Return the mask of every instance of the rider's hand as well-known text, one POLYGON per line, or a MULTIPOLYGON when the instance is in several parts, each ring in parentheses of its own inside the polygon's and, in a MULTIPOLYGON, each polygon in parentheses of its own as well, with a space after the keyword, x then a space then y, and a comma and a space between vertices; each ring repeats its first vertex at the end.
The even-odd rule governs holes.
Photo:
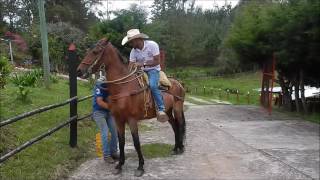
POLYGON ((137 61, 136 66, 141 67, 145 66, 144 65, 143 63, 138 62, 137 61))

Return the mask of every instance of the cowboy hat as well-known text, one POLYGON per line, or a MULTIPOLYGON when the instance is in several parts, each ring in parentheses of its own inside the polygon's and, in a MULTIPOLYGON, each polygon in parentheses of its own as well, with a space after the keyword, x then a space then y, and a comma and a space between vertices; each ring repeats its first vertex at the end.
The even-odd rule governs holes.
POLYGON ((124 45, 128 42, 134 39, 139 38, 147 39, 149 38, 146 34, 142 33, 140 33, 139 29, 129 29, 131 30, 127 31, 127 36, 124 37, 121 44, 124 45))

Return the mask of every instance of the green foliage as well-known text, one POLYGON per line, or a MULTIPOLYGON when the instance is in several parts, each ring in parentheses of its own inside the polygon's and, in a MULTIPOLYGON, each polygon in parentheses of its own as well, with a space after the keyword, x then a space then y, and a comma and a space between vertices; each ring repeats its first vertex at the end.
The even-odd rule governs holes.
POLYGON ((39 82, 43 76, 43 71, 40 69, 35 69, 35 70, 23 73, 18 75, 17 73, 14 73, 13 77, 11 79, 12 83, 16 85, 18 88, 17 92, 16 90, 17 95, 17 99, 22 101, 23 102, 30 102, 30 99, 28 98, 31 92, 32 91, 28 88, 31 87, 35 87, 39 82))
MULTIPOLYGON (((233 104, 259 104, 259 92, 255 90, 261 86, 261 74, 257 72, 250 72, 240 73, 228 75, 218 76, 214 73, 219 73, 219 69, 211 68, 202 68, 184 67, 186 68, 172 69, 168 69, 168 74, 176 76, 179 75, 179 79, 183 84, 183 85, 186 90, 188 95, 194 96, 206 99, 209 101, 213 100, 221 100, 230 102, 233 104), (237 99, 237 91, 238 89, 239 99, 237 99), (249 96, 249 102, 247 101, 249 96), (181 76, 183 74, 186 76, 181 76)), ((192 101, 192 98, 187 100, 192 101)), ((215 103, 214 101, 211 102, 215 103)))
POLYGON ((89 39, 94 42, 103 37, 107 37, 115 46, 119 48, 122 53, 128 55, 130 51, 130 47, 121 47, 121 40, 126 34, 127 30, 134 28, 138 28, 144 33, 149 34, 150 39, 156 41, 165 52, 167 65, 173 67, 177 66, 196 65, 198 66, 211 64, 215 61, 219 54, 219 48, 224 37, 227 29, 231 22, 231 17, 232 11, 230 6, 224 7, 217 10, 210 10, 204 11, 192 7, 188 8, 184 8, 182 1, 178 0, 172 1, 161 0, 154 2, 153 20, 151 23, 147 23, 147 14, 145 10, 135 5, 131 6, 129 10, 123 10, 115 12, 116 18, 104 21, 91 28, 89 35, 89 39))
POLYGON ((50 75, 50 81, 55 84, 59 82, 59 80, 58 76, 54 75, 50 75))
POLYGON ((11 79, 11 80, 13 83, 14 84, 19 87, 19 86, 30 87, 35 87, 37 83, 37 81, 41 80, 41 79, 43 76, 43 71, 40 69, 36 69, 31 71, 25 72, 20 74, 14 73, 12 78, 11 79))
POLYGON ((146 158, 152 158, 167 157, 171 155, 171 152, 173 148, 173 145, 160 143, 154 143, 152 144, 145 144, 141 146, 141 147, 143 154, 146 158))
POLYGON ((100 39, 104 37, 106 37, 122 52, 126 54, 129 54, 130 50, 128 48, 124 48, 121 44, 122 39, 126 34, 127 30, 134 28, 142 29, 146 24, 147 20, 147 13, 145 9, 141 8, 136 5, 131 5, 129 9, 127 10, 122 10, 114 12, 115 16, 117 17, 111 20, 106 20, 99 23, 98 23, 90 29, 89 38, 88 42, 95 42, 100 39))
POLYGON ((261 64, 266 60, 270 59, 274 52, 276 56, 277 70, 284 74, 287 79, 297 76, 300 69, 306 72, 306 84, 320 86, 316 83, 320 77, 317 69, 320 65, 319 52, 316 47, 319 47, 319 39, 320 35, 319 26, 319 17, 320 2, 311 0, 294 0, 294 1, 258 3, 254 1, 244 5, 236 18, 234 23, 227 38, 226 43, 234 49, 244 64, 253 62, 261 64))
POLYGON ((154 10, 152 11, 154 16, 152 23, 147 25, 143 30, 146 33, 154 40, 160 44, 160 48, 163 48, 166 52, 166 58, 169 66, 179 66, 194 65, 198 66, 205 65, 212 65, 218 56, 219 54, 219 48, 226 33, 226 30, 230 24, 232 12, 230 6, 219 8, 221 9, 203 11, 200 9, 194 9, 192 6, 186 9, 184 5, 185 1, 177 0, 173 1, 159 0, 154 2, 154 10))
POLYGON ((29 88, 28 90, 28 88, 21 85, 19 85, 17 93, 17 99, 22 101, 23 102, 27 102, 29 100, 28 97, 29 93, 31 92, 29 88))
MULTIPOLYGON (((0 179, 63 179, 70 175, 72 171, 87 159, 95 157, 94 144, 94 139, 96 131, 96 124, 92 121, 84 120, 78 123, 78 143, 76 148, 70 148, 68 139, 69 135, 69 127, 63 128, 30 147, 27 148, 1 164, 0 173, 0 179)), ((69 118, 69 108, 66 106, 61 108, 57 108, 40 114, 37 114, 22 121, 17 122, 9 126, 1 127, 0 136, 0 154, 2 155, 12 149, 41 134, 63 122, 69 118)), ((48 105, 61 102, 69 98, 68 90, 69 86, 65 84, 65 80, 61 80, 49 89, 42 87, 28 87, 32 92, 27 96, 33 101, 29 103, 18 101, 14 98, 17 87, 9 81, 5 89, 0 91, 1 95, 0 107, 3 109, 0 121, 4 120, 22 113, 26 112, 48 105)), ((91 112, 91 99, 78 103, 79 118, 91 112)), ((80 98, 93 93, 86 88, 86 83, 78 82, 78 94, 80 98)))
POLYGON ((1 56, 0 54, 0 90, 2 87, 3 89, 7 82, 7 80, 9 75, 12 70, 12 68, 8 60, 5 56, 1 56))
POLYGON ((60 36, 56 36, 50 35, 48 39, 49 47, 50 47, 49 50, 50 57, 51 69, 55 71, 56 72, 63 72, 66 65, 65 59, 64 58, 66 46, 66 43, 65 43, 57 38, 60 36))

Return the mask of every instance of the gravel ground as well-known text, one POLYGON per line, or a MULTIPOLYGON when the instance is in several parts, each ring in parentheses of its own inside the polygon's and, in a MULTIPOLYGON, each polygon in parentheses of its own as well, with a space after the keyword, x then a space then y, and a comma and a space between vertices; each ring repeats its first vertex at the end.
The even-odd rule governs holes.
MULTIPOLYGON (((276 112, 269 116, 267 112, 259 107, 251 106, 216 105, 193 106, 188 107, 186 112, 187 130, 186 150, 184 154, 162 158, 145 159, 145 174, 139 178, 134 177, 133 174, 138 165, 138 160, 132 144, 130 133, 126 133, 127 138, 125 147, 126 153, 126 162, 123 168, 122 174, 116 176, 111 173, 115 165, 106 164, 103 160, 97 158, 89 160, 81 165, 69 178, 70 180, 91 179, 187 179, 265 179, 319 179, 319 125, 296 118, 293 118, 276 112)), ((161 143, 174 144, 174 138, 172 129, 168 123, 160 123, 153 119, 151 120, 142 122, 151 128, 152 130, 141 133, 140 138, 142 144, 155 143, 161 143)))

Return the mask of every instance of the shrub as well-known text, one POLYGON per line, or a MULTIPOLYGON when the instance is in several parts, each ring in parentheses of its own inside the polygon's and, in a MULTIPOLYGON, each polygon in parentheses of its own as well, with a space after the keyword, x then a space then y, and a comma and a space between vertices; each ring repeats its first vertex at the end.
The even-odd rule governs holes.
POLYGON ((52 83, 58 83, 59 79, 56 75, 50 75, 50 79, 52 83))
POLYGON ((11 79, 12 82, 17 86, 31 87, 35 87, 36 83, 43 77, 43 71, 40 69, 35 69, 35 70, 23 73, 19 75, 15 73, 13 77, 11 79))
POLYGON ((17 99, 22 101, 23 102, 27 102, 29 93, 32 92, 28 89, 26 89, 28 88, 20 85, 18 90, 17 93, 18 97, 17 95, 17 99))
POLYGON ((4 56, 0 56, 0 88, 4 88, 5 84, 6 86, 7 79, 12 69, 12 67, 9 62, 7 58, 4 56))

